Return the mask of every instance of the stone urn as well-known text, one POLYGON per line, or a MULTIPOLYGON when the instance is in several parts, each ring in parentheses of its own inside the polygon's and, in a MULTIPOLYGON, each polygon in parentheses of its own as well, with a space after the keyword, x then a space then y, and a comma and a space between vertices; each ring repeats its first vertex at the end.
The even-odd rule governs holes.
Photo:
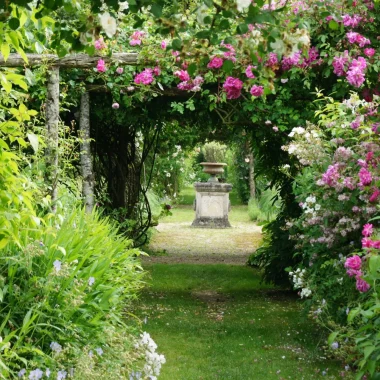
POLYGON ((227 165, 226 163, 203 162, 199 164, 203 166, 203 172, 210 174, 210 178, 209 178, 208 182, 213 182, 217 184, 218 180, 215 175, 219 175, 224 173, 224 166, 228 166, 227 165))

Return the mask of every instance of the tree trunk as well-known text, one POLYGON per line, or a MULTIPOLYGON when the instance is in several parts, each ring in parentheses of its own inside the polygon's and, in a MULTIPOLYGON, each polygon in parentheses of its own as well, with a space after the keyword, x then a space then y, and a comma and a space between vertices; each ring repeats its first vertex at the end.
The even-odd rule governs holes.
POLYGON ((82 189, 85 205, 85 209, 87 213, 91 213, 94 206, 94 179, 92 159, 91 149, 90 134, 90 101, 89 92, 84 92, 81 97, 80 114, 80 130, 81 144, 80 148, 81 152, 81 169, 83 180, 82 189))
POLYGON ((249 178, 250 196, 251 198, 255 198, 256 196, 256 187, 254 175, 255 174, 254 167, 254 156, 252 152, 249 155, 249 178))
POLYGON ((45 157, 46 159, 46 180, 49 187, 54 211, 55 208, 54 203, 56 202, 58 193, 57 189, 58 175, 58 136, 59 114, 59 81, 60 79, 58 67, 51 67, 49 70, 49 74, 47 87, 46 108, 46 132, 47 136, 45 157))

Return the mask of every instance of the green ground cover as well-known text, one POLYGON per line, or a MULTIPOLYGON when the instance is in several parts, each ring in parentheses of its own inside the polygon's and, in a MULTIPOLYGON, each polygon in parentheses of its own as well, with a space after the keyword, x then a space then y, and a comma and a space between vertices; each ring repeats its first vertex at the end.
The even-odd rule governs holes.
POLYGON ((159 351, 165 354, 167 362, 163 367, 160 379, 164 380, 223 379, 249 380, 338 378, 343 366, 339 363, 326 359, 321 348, 326 339, 310 320, 300 314, 300 307, 293 293, 261 284, 259 273, 249 267, 222 265, 193 265, 185 264, 169 265, 156 264, 145 266, 150 274, 149 285, 143 293, 134 312, 148 323, 143 328, 150 333, 159 346, 159 351))

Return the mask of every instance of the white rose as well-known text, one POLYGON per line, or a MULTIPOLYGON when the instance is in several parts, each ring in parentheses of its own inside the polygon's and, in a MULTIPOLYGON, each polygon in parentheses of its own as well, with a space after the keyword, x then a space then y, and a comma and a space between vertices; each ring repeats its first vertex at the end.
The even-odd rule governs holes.
POLYGON ((102 28, 106 33, 109 38, 113 37, 116 32, 117 27, 116 23, 116 19, 113 17, 107 12, 106 12, 100 15, 99 15, 99 16, 102 28))
POLYGON ((251 0, 237 0, 237 8, 239 12, 243 11, 246 7, 247 9, 251 3, 251 0))

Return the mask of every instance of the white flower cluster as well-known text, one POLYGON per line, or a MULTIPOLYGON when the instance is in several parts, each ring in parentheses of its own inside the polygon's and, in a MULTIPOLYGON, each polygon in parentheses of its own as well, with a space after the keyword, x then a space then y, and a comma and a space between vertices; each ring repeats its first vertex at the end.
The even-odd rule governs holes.
POLYGON ((316 211, 318 211, 321 209, 321 205, 317 203, 316 202, 316 197, 311 195, 306 198, 305 203, 302 204, 302 208, 303 208, 305 214, 311 214, 315 219, 316 215, 316 211))
POLYGON ((293 284, 295 289, 301 288, 304 284, 304 275, 306 271, 305 269, 302 269, 302 271, 299 267, 297 270, 293 272, 289 272, 289 274, 292 278, 293 284))
POLYGON ((143 370, 144 374, 151 380, 156 380, 160 373, 161 367, 166 361, 165 356, 161 355, 156 352, 157 345, 147 332, 142 332, 144 333, 140 335, 141 339, 136 345, 135 347, 140 350, 144 351, 145 359, 145 364, 143 370))
POLYGON ((297 29, 292 34, 287 32, 283 33, 282 38, 277 38, 274 43, 273 41, 270 45, 272 49, 277 55, 281 55, 290 56, 294 54, 304 47, 310 47, 310 35, 308 29, 297 29))
POLYGON ((305 285, 304 276, 307 270, 298 268, 297 270, 293 272, 289 272, 289 274, 292 278, 293 284, 295 289, 302 288, 300 294, 301 298, 305 298, 309 297, 312 293, 310 289, 306 287, 304 289, 303 286, 305 285))

